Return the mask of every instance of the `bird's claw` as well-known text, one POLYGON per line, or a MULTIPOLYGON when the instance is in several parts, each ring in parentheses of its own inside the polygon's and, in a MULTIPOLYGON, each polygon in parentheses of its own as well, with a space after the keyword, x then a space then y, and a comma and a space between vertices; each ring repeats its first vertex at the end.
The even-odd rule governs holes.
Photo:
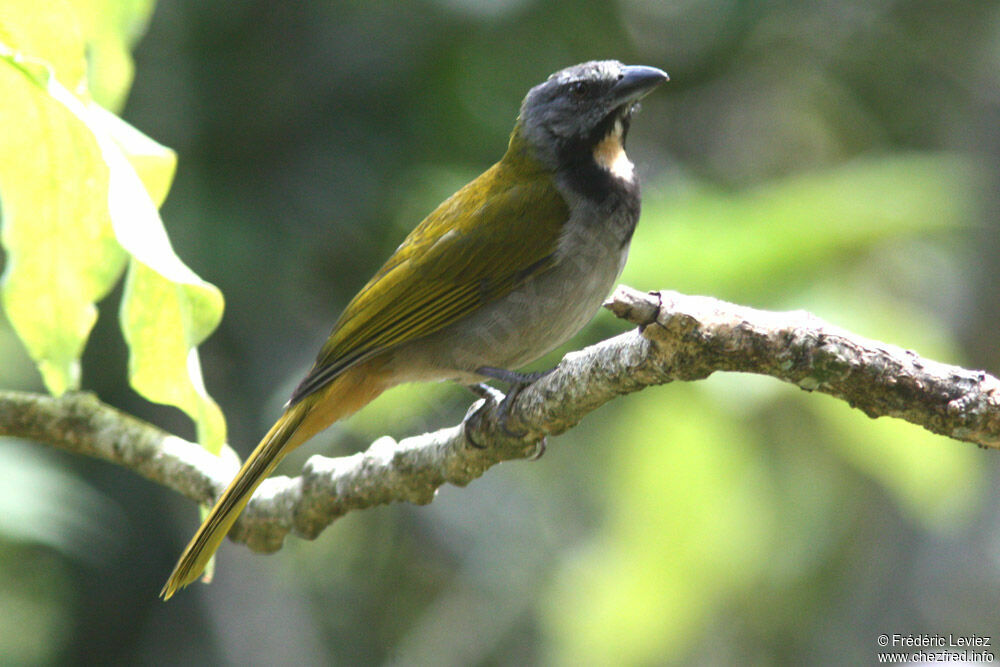
POLYGON ((482 383, 468 386, 470 390, 482 399, 482 404, 473 404, 463 419, 463 431, 465 439, 470 446, 477 449, 486 449, 485 445, 480 444, 472 437, 472 432, 480 428, 484 412, 489 408, 490 403, 499 404, 504 398, 501 391, 482 383))
MULTIPOLYGON (((513 439, 522 439, 529 433, 525 431, 516 431, 507 425, 511 407, 521 392, 532 382, 547 373, 524 375, 520 379, 531 378, 529 382, 515 382, 506 395, 497 389, 484 383, 470 385, 469 389, 484 401, 475 410, 471 409, 463 421, 463 427, 465 438, 471 447, 478 449, 485 449, 485 445, 479 444, 471 434, 479 427, 485 411, 489 409, 491 402, 496 405, 496 417, 498 425, 505 435, 513 439)), ((538 460, 544 453, 546 449, 546 437, 535 443, 535 450, 528 460, 538 460)))
POLYGON ((544 435, 540 440, 535 443, 535 449, 531 456, 526 460, 531 461, 537 461, 543 456, 546 451, 547 445, 547 439, 544 435))
POLYGON ((518 397, 527 387, 530 383, 519 382, 512 385, 497 408, 497 422, 503 432, 508 436, 515 439, 519 439, 523 438, 527 435, 527 431, 515 431, 508 426, 508 422, 512 405, 518 397))

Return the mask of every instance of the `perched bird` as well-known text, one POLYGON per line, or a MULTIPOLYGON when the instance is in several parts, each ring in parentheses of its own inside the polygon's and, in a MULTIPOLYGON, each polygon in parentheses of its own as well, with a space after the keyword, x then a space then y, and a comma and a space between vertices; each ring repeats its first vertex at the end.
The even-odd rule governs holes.
POLYGON ((309 372, 294 391, 283 413, 240 469, 184 551, 160 594, 165 599, 197 579, 259 484, 287 453, 336 421, 354 413, 390 387, 406 382, 452 380, 471 385, 490 378, 518 384, 529 377, 512 371, 542 356, 575 335, 594 315, 622 271, 640 208, 639 183, 625 151, 625 140, 638 100, 669 78, 661 69, 595 60, 563 69, 527 92, 502 159, 437 207, 410 233, 384 265, 345 308, 309 372))

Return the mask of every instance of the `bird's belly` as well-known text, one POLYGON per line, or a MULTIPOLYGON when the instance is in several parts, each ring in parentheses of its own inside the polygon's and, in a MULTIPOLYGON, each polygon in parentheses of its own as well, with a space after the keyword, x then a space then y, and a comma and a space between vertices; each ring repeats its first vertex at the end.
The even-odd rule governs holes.
POLYGON ((393 362, 409 380, 452 379, 470 383, 483 380, 474 372, 477 368, 488 366, 513 370, 532 362, 568 340, 589 322, 611 290, 624 265, 627 247, 601 245, 570 254, 551 269, 530 279, 507 295, 482 307, 475 313, 435 333, 402 347, 393 356, 393 362))

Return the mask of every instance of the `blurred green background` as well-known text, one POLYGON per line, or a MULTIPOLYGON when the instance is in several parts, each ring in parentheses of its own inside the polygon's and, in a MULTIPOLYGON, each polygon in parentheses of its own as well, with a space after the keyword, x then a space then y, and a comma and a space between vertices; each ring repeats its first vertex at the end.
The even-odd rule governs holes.
MULTIPOLYGON (((645 100, 630 136, 630 154, 644 182, 644 210, 623 282, 637 288, 703 293, 762 308, 807 309, 837 324, 943 361, 1000 372, 1000 241, 1000 4, 925 0, 574 2, 547 0, 287 3, 160 0, 135 53, 135 81, 122 116, 179 154, 178 178, 161 212, 179 256, 228 298, 224 323, 201 349, 207 386, 227 414, 231 445, 245 456, 274 419, 349 299, 432 206, 500 157, 523 94, 555 69, 595 57, 663 67, 672 81, 645 100)), ((542 460, 501 465, 466 489, 444 488, 430 507, 398 505, 350 514, 312 543, 292 538, 278 554, 264 557, 224 544, 214 585, 191 587, 165 605, 155 596, 199 518, 192 503, 119 468, 22 442, 0 442, 0 656, 14 664, 730 664, 865 663, 874 661, 879 633, 1000 635, 1000 534, 997 455, 892 420, 870 420, 841 402, 758 377, 732 375, 647 390, 609 404, 551 443, 542 460)), ((296 453, 281 469, 293 475, 310 454, 351 454, 384 432, 399 437, 457 423, 472 399, 462 387, 401 387, 296 453)), ((84 360, 84 385, 104 400, 188 438, 194 431, 182 413, 144 402, 128 388, 116 310, 120 289, 107 300, 84 360)), ((9 329, 2 329, 0 386, 38 390, 41 382, 9 329)), ((612 335, 626 326, 604 312, 567 349, 612 335)))

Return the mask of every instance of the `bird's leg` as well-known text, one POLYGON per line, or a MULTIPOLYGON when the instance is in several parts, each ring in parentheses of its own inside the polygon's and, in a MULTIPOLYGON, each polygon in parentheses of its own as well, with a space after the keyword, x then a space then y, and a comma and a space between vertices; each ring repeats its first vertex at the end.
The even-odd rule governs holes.
MULTIPOLYGON (((469 386, 470 390, 488 402, 492 400, 498 402, 497 413, 499 425, 508 436, 515 438, 522 438, 526 433, 513 431, 507 425, 510 408, 521 392, 528 386, 539 379, 551 373, 553 369, 541 372, 527 373, 521 373, 493 367, 480 367, 475 370, 478 374, 511 384, 505 396, 496 389, 484 383, 469 386)), ((544 453, 546 445, 545 437, 537 443, 536 453, 529 460, 536 460, 544 453)), ((473 446, 481 448, 468 434, 468 427, 466 433, 467 439, 473 446)))
POLYGON ((544 371, 528 373, 522 373, 494 367, 483 366, 476 369, 476 373, 487 377, 505 382, 512 385, 512 389, 520 385, 520 391, 536 381, 552 373, 555 369, 551 369, 544 371))
POLYGON ((498 420, 503 430, 512 437, 518 438, 523 437, 526 433, 517 433, 508 428, 507 421, 510 409, 516 399, 529 385, 551 373, 554 369, 539 372, 527 373, 521 373, 498 368, 484 366, 476 369, 477 373, 509 384, 510 386, 505 396, 498 406, 498 420))

